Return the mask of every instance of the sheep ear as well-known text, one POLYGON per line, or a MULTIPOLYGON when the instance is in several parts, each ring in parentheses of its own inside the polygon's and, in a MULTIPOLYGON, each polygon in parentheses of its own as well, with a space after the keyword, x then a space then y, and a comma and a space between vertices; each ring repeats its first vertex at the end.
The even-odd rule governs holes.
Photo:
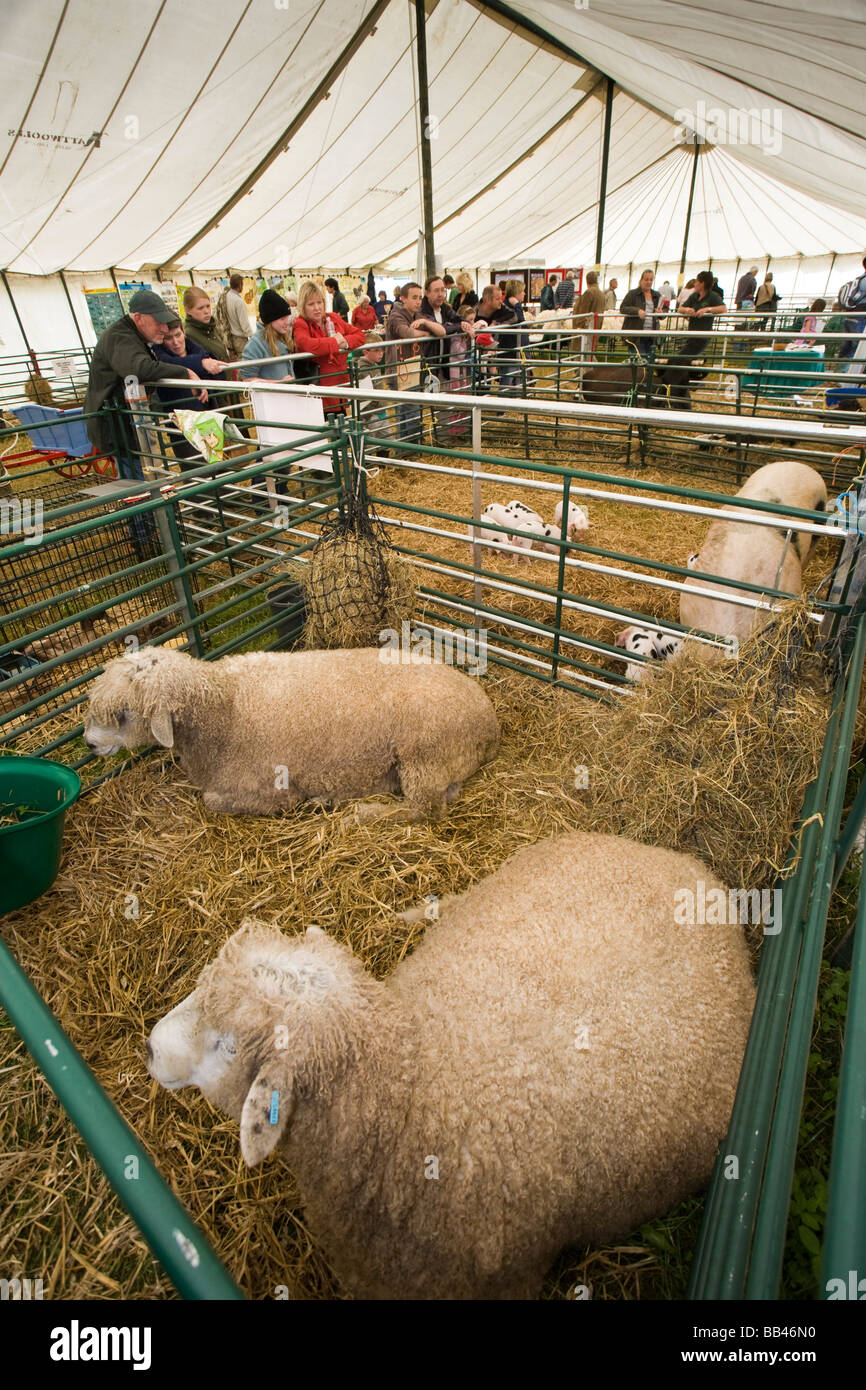
POLYGON ((240 1138, 242 1155, 248 1167, 254 1167, 270 1155, 287 1129, 294 1107, 294 1095, 291 1082, 281 1075, 278 1067, 270 1065, 259 1071, 245 1099, 241 1117, 240 1138))
POLYGON ((174 737, 172 717, 167 708, 161 706, 151 717, 150 723, 152 735, 157 744, 166 748, 172 748, 174 744, 174 737))

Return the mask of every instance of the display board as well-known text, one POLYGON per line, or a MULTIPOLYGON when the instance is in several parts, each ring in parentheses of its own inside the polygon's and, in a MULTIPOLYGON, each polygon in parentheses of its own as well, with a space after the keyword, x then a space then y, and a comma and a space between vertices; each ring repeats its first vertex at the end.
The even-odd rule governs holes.
POLYGON ((556 275, 560 282, 569 271, 574 277, 576 287, 575 295, 578 296, 582 293, 584 272, 582 267, 574 268, 562 268, 552 267, 544 271, 545 283, 549 282, 551 276, 556 275))
POLYGON ((135 282, 131 281, 121 282, 118 288, 123 307, 123 313, 129 312, 129 301, 134 294, 139 290, 143 289, 150 290, 152 287, 149 282, 139 281, 135 282))
POLYGON ((114 289, 108 290, 101 289, 95 290, 83 289, 91 321, 97 338, 112 324, 122 317, 126 310, 121 298, 114 289))
POLYGON ((537 268, 524 266, 491 271, 491 283, 498 285, 510 279, 517 279, 523 282, 525 289, 525 302, 538 302, 541 296, 541 292, 546 281, 546 271, 542 268, 537 268))

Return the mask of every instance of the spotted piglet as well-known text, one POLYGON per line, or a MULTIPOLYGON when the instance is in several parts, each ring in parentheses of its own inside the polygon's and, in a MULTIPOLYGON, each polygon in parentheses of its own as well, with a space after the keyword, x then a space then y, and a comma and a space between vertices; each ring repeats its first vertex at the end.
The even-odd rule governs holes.
MULTIPOLYGON (((616 646, 643 656, 655 661, 665 661, 675 655, 682 646, 681 640, 661 631, 631 626, 617 634, 615 641, 616 646)), ((627 679, 634 681, 642 679, 647 671, 647 664, 632 662, 627 665, 625 673, 627 679)))
MULTIPOLYGON (((569 541, 573 541, 589 529, 589 519, 586 509, 569 501, 568 510, 568 517, 566 537, 569 541)), ((554 519, 555 528, 558 534, 561 527, 563 505, 561 501, 556 505, 554 519)))

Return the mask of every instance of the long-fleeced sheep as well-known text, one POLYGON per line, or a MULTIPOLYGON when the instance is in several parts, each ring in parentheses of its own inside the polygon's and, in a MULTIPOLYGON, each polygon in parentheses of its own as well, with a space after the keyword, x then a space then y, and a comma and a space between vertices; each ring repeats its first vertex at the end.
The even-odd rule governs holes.
POLYGON ((147 1045, 149 1071, 167 1089, 196 1084, 214 1105, 239 1121, 242 1156, 254 1166, 280 1145, 300 1185, 307 1220, 347 1289, 365 1298, 516 1298, 537 1296, 548 1267, 564 1247, 620 1237, 705 1185, 728 1123, 755 996, 743 927, 696 924, 682 904, 730 898, 698 859, 612 836, 579 832, 535 843, 459 897, 446 899, 420 946, 383 981, 374 979, 351 952, 315 926, 292 938, 262 923, 246 922, 202 973, 195 990, 155 1026, 147 1045))
MULTIPOLYGON (((811 545, 811 533, 796 530, 796 521, 792 521, 790 539, 784 517, 779 519, 778 528, 731 521, 714 521, 695 561, 695 567, 704 572, 798 595, 802 588, 802 566, 811 545)), ((827 489, 822 477, 808 465, 793 461, 778 461, 758 468, 736 495, 806 510, 821 511, 826 509, 827 489)), ((742 639, 771 619, 770 611, 719 600, 690 592, 688 586, 680 596, 680 622, 691 628, 742 639)), ((701 586, 729 597, 732 588, 707 581, 694 581, 701 586)), ((766 517, 768 512, 750 514, 766 517)))
POLYGON ((93 684, 85 727, 85 742, 101 756, 153 743, 174 750, 188 779, 203 790, 205 805, 212 811, 263 815, 291 809, 305 801, 334 802, 401 792, 404 802, 392 809, 375 802, 362 803, 357 813, 362 821, 386 816, 407 821, 440 818, 467 778, 498 751, 499 726, 493 707, 477 681, 450 666, 411 653, 373 648, 285 653, 249 653, 206 662, 167 648, 143 647, 136 653, 111 661, 93 684))

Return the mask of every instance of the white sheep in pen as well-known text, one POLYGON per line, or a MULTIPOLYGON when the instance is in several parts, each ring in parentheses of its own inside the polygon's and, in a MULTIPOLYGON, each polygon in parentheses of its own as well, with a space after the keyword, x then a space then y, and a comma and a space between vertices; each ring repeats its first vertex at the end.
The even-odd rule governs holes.
POLYGON ((292 938, 263 923, 247 923, 227 941, 191 993, 154 1027, 147 1045, 149 1071, 168 1090, 193 1085, 240 1124, 241 1154, 252 1167, 280 1146, 300 1186, 306 1220, 347 1289, 363 1299, 533 1298, 561 1249, 619 1238, 705 1185, 728 1123, 753 1007, 754 987, 742 926, 688 926, 679 904, 716 892, 731 900, 700 860, 613 836, 580 832, 534 843, 459 897, 442 900, 440 919, 427 928, 423 942, 381 982, 349 951, 315 926, 292 938))
POLYGON ((101 756, 154 743, 174 750, 189 780, 204 791, 204 802, 210 811, 264 815, 291 809, 306 801, 335 802, 402 791, 404 804, 392 810, 374 802, 362 803, 356 815, 363 821, 388 816, 406 821, 440 818, 467 778, 497 753, 499 730, 494 708, 476 680, 445 664, 384 648, 234 655, 208 663, 167 648, 143 647, 136 653, 113 660, 92 685, 84 739, 101 756))
MULTIPOLYGON (((758 526, 738 521, 717 521, 712 524, 698 555, 690 558, 704 572, 798 595, 802 589, 802 567, 811 545, 812 534, 796 530, 796 520, 789 527, 781 516, 777 527, 758 526)), ((736 495, 818 512, 826 510, 827 490, 824 481, 812 467, 795 461, 778 461, 758 468, 736 495)), ((771 612, 691 593, 688 585, 680 595, 680 622, 687 627, 743 639, 770 620, 771 612)), ((695 581, 727 598, 735 590, 707 581, 695 581)), ((742 515, 769 515, 744 510, 742 515)))

